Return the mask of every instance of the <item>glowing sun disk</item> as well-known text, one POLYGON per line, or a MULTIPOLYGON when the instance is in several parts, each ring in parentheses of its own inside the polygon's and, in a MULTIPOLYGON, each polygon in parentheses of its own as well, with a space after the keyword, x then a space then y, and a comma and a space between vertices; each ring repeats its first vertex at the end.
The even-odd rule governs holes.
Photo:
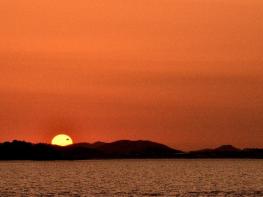
POLYGON ((69 136, 65 134, 61 134, 57 135, 52 139, 51 144, 54 145, 63 146, 67 146, 73 144, 73 142, 70 136, 69 136))

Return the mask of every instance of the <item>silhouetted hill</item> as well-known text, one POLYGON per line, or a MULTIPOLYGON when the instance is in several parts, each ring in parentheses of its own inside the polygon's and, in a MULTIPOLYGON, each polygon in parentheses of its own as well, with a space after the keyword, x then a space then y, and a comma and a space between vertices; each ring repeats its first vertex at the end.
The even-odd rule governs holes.
POLYGON ((93 148, 97 148, 106 144, 108 143, 98 141, 98 142, 93 143, 92 146, 93 148))
POLYGON ((181 151, 176 150, 164 145, 157 143, 149 141, 135 141, 123 140, 110 143, 98 142, 92 144, 88 143, 79 143, 64 147, 47 144, 34 144, 22 141, 18 141, 14 140, 13 142, 5 142, 0 145, 0 160, 18 160, 22 159, 43 160, 56 160, 67 159, 71 160, 82 159, 96 159, 119 158, 163 158, 176 157, 176 153, 181 153, 181 151))
POLYGON ((137 141, 123 140, 119 140, 121 141, 117 141, 110 143, 100 142, 96 142, 92 144, 86 143, 80 143, 69 146, 67 147, 74 150, 77 149, 90 149, 95 150, 101 155, 99 156, 103 155, 103 157, 112 158, 137 158, 142 157, 146 158, 165 157, 173 157, 177 155, 175 154, 182 153, 182 151, 176 150, 162 144, 157 143, 149 141, 143 141, 141 140, 137 141))
POLYGON ((182 153, 182 151, 176 150, 169 147, 165 145, 149 141, 143 141, 141 140, 137 141, 123 140, 122 140, 110 143, 103 143, 97 144, 96 149, 97 149, 105 153, 114 157, 169 157, 174 156, 179 153, 182 153))
POLYGON ((206 149, 188 152, 184 152, 174 149, 162 144, 149 141, 145 141, 141 140, 137 141, 123 140, 112 142, 113 143, 97 142, 92 144, 88 143, 81 143, 63 147, 40 143, 38 144, 34 144, 22 141, 15 140, 12 142, 8 142, 0 143, 0 160, 68 160, 91 159, 130 158, 263 158, 263 149, 255 149, 249 148, 241 150, 230 145, 224 145, 214 149, 206 149))
POLYGON ((56 147, 45 144, 34 144, 26 142, 20 141, 16 141, 16 140, 12 142, 5 142, 1 144, 0 145, 0 159, 6 159, 4 160, 12 159, 16 160, 17 159, 53 159, 57 158, 58 154, 58 152, 56 149, 56 147))
POLYGON ((223 152, 238 152, 242 150, 240 149, 239 149, 231 145, 223 145, 219 147, 214 149, 214 151, 223 152))
POLYGON ((244 150, 235 147, 231 145, 223 145, 213 149, 206 149, 194 151, 190 151, 187 155, 187 157, 196 158, 263 158, 263 149, 242 149, 244 150))

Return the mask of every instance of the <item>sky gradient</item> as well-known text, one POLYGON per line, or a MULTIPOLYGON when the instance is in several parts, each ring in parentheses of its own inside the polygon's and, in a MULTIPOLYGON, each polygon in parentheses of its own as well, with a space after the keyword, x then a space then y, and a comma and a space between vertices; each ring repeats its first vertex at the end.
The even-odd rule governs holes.
POLYGON ((60 133, 65 133, 71 136, 75 142, 111 141, 121 139, 147 139, 167 144, 173 147, 187 150, 208 147, 213 147, 223 144, 231 144, 241 147, 262 147, 263 131, 263 55, 263 1, 259 0, 132 0, 113 0, 109 1, 89 0, 64 1, 60 0, 1 0, 0 7, 0 141, 18 139, 36 142, 50 142, 53 136, 60 133))

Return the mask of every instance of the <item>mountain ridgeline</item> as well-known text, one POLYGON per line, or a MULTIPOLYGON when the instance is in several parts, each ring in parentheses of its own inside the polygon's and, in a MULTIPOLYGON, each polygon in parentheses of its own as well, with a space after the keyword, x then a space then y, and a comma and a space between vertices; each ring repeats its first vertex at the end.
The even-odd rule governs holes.
POLYGON ((195 151, 185 152, 171 148, 165 145, 159 143, 148 141, 139 140, 139 141, 122 140, 109 143, 101 142, 97 142, 92 144, 88 143, 80 143, 71 145, 64 147, 41 143, 37 144, 21 141, 14 140, 13 142, 5 142, 0 144, 0 160, 73 160, 96 159, 129 159, 135 158, 139 159, 148 158, 216 158, 263 158, 263 149, 239 149, 229 145, 224 145, 214 149, 206 149, 195 151))

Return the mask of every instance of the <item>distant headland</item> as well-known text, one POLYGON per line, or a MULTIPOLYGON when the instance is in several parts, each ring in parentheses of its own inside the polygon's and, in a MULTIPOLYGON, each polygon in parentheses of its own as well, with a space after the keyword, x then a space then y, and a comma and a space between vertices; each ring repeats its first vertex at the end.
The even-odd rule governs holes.
POLYGON ((23 141, 13 140, 15 141, 0 143, 0 160, 74 160, 97 159, 129 159, 164 158, 183 158, 187 159, 200 158, 254 158, 263 159, 263 149, 255 148, 250 148, 240 149, 230 145, 223 145, 214 149, 207 149, 184 152, 186 151, 177 150, 162 144, 150 141, 142 140, 135 141, 127 140, 121 140, 109 143, 102 142, 90 143, 78 143, 63 147, 54 145, 41 143, 35 144, 23 141))

